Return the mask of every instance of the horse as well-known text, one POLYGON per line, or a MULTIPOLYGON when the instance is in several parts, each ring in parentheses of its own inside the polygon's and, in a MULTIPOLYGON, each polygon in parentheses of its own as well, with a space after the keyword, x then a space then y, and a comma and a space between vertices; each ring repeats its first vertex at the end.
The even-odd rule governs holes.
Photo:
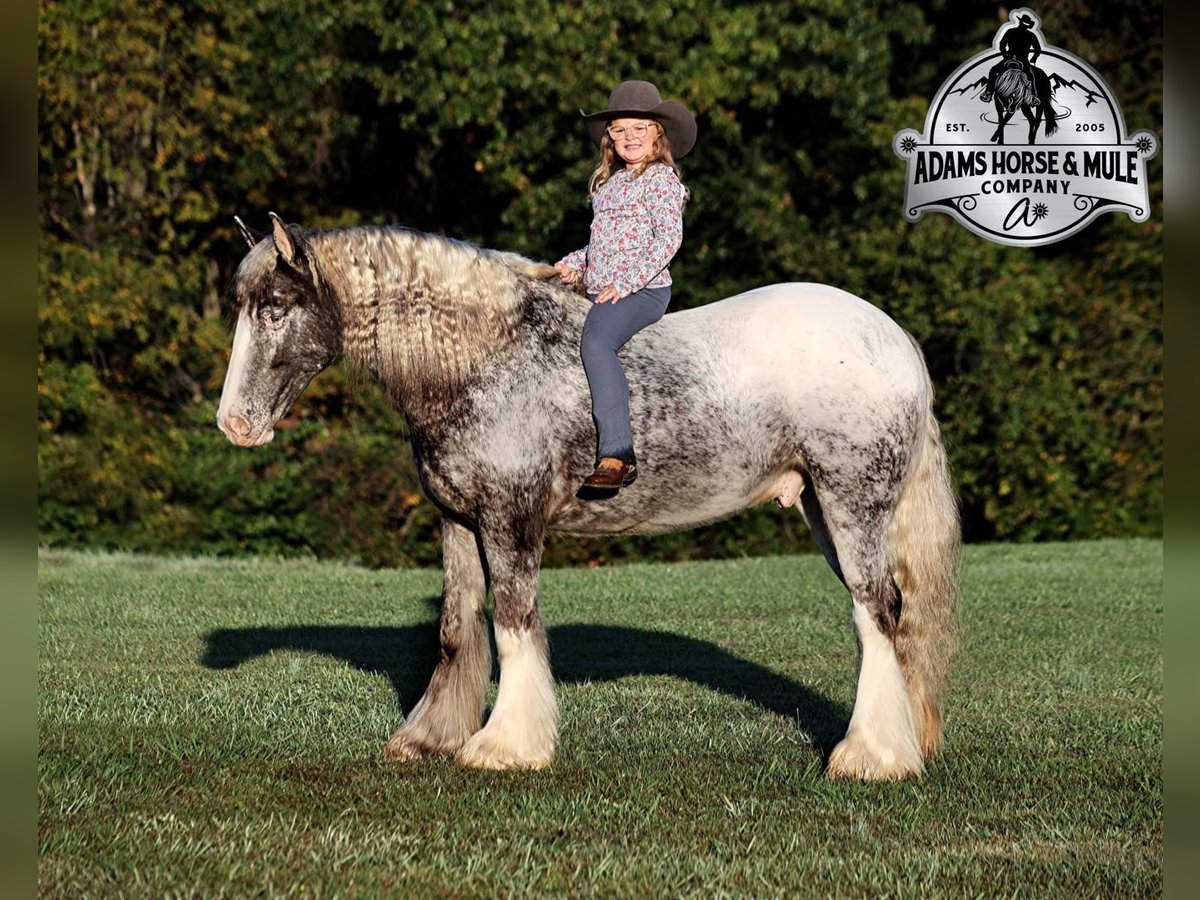
POLYGON ((442 513, 443 587, 437 664, 425 693, 385 746, 385 754, 403 761, 448 754, 465 767, 538 770, 551 764, 558 742, 558 711, 538 596, 541 552, 549 531, 575 535, 652 534, 697 527, 772 500, 782 507, 799 506, 823 555, 849 592, 861 654, 855 700, 845 737, 828 753, 826 776, 873 780, 918 777, 944 742, 939 696, 955 649, 960 525, 924 358, 915 340, 880 309, 838 288, 814 284, 776 284, 665 317, 633 338, 621 351, 630 386, 632 431, 641 457, 639 480, 609 500, 582 500, 575 489, 594 464, 595 431, 578 344, 589 301, 561 283, 552 267, 509 253, 395 226, 319 230, 286 223, 273 213, 271 234, 258 235, 237 220, 249 247, 230 284, 233 348, 217 414, 218 428, 237 446, 263 445, 312 377, 339 358, 377 380, 406 418, 423 490, 442 513), (495 705, 482 725, 491 665, 485 602, 490 587, 500 675, 495 705))
POLYGON ((1004 129, 1017 110, 1021 110, 1029 123, 1028 144, 1035 144, 1039 125, 1045 120, 1045 134, 1048 138, 1058 131, 1057 117, 1052 104, 1053 93, 1049 78, 1043 70, 1035 66, 1028 65, 1033 74, 1032 80, 1022 63, 1014 58, 1005 62, 995 81, 994 103, 997 115, 997 127, 989 141, 1004 145, 1004 129), (1037 100, 1035 113, 1032 105, 1037 100))

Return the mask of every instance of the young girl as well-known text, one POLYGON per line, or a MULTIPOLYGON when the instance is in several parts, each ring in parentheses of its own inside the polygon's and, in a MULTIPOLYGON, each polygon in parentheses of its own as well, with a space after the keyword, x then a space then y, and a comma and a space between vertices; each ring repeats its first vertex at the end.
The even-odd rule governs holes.
POLYGON ((588 185, 594 213, 588 246, 567 255, 554 266, 565 283, 582 282, 592 303, 582 332, 581 355, 590 388, 598 438, 596 470, 584 480, 580 497, 611 496, 636 478, 637 471, 629 418, 629 389, 617 352, 636 332, 661 319, 668 305, 672 280, 667 267, 682 241, 682 210, 689 191, 680 182, 675 161, 691 151, 697 135, 693 115, 677 101, 663 101, 656 86, 644 81, 626 81, 613 90, 606 110, 585 116, 590 134, 601 148, 601 160, 588 185))

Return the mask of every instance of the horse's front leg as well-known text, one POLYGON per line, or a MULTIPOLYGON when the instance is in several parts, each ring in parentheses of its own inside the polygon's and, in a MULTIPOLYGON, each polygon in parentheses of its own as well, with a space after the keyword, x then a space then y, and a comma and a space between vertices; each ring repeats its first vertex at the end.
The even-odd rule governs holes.
POLYGON ((484 522, 482 536, 493 590, 495 635, 500 664, 500 681, 495 705, 485 727, 470 738, 457 755, 457 761, 466 766, 493 769, 541 769, 551 764, 557 744, 558 714, 548 657, 547 642, 538 604, 538 581, 544 533, 542 524, 532 516, 523 520, 507 521, 495 528, 484 522))
POLYGON ((454 754, 480 728, 491 663, 485 609, 486 581, 476 534, 468 527, 448 518, 443 520, 444 577, 440 631, 439 660, 427 690, 402 727, 397 730, 385 748, 387 754, 400 759, 413 759, 432 754, 454 754))
POLYGON ((1029 124, 1029 131, 1028 142, 1031 146, 1036 143, 1036 138, 1038 129, 1042 121, 1043 115, 1040 105, 1036 112, 1028 105, 1023 105, 1022 110, 1029 124))
POLYGON ((1004 129, 1012 114, 1006 112, 997 99, 995 106, 997 113, 998 123, 995 131, 989 140, 995 143, 1004 144, 1004 129))

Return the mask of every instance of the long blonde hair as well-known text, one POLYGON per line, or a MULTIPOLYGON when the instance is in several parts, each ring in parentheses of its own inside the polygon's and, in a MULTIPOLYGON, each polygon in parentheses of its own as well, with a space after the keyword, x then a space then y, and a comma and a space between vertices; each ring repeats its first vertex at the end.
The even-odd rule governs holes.
MULTIPOLYGON (((651 164, 662 163, 670 167, 681 180, 680 170, 673 157, 669 138, 659 122, 652 120, 655 130, 655 139, 650 151, 632 172, 634 178, 640 178, 651 164)), ((600 147, 601 155, 600 162, 590 177, 588 185, 588 196, 590 201, 603 185, 611 178, 619 160, 614 143, 605 130, 602 134, 600 147)), ((685 186, 685 204, 691 192, 685 186)))

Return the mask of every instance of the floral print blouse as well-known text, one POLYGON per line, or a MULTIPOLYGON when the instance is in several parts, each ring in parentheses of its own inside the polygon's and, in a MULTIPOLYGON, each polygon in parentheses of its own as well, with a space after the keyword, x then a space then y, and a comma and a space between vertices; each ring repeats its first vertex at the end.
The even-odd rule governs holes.
POLYGON ((627 168, 616 171, 592 197, 593 217, 588 245, 565 256, 560 262, 584 275, 584 288, 589 295, 596 295, 611 283, 622 298, 646 287, 662 287, 673 283, 667 266, 680 247, 682 240, 682 212, 686 190, 673 169, 665 164, 654 163, 637 178, 627 168))

